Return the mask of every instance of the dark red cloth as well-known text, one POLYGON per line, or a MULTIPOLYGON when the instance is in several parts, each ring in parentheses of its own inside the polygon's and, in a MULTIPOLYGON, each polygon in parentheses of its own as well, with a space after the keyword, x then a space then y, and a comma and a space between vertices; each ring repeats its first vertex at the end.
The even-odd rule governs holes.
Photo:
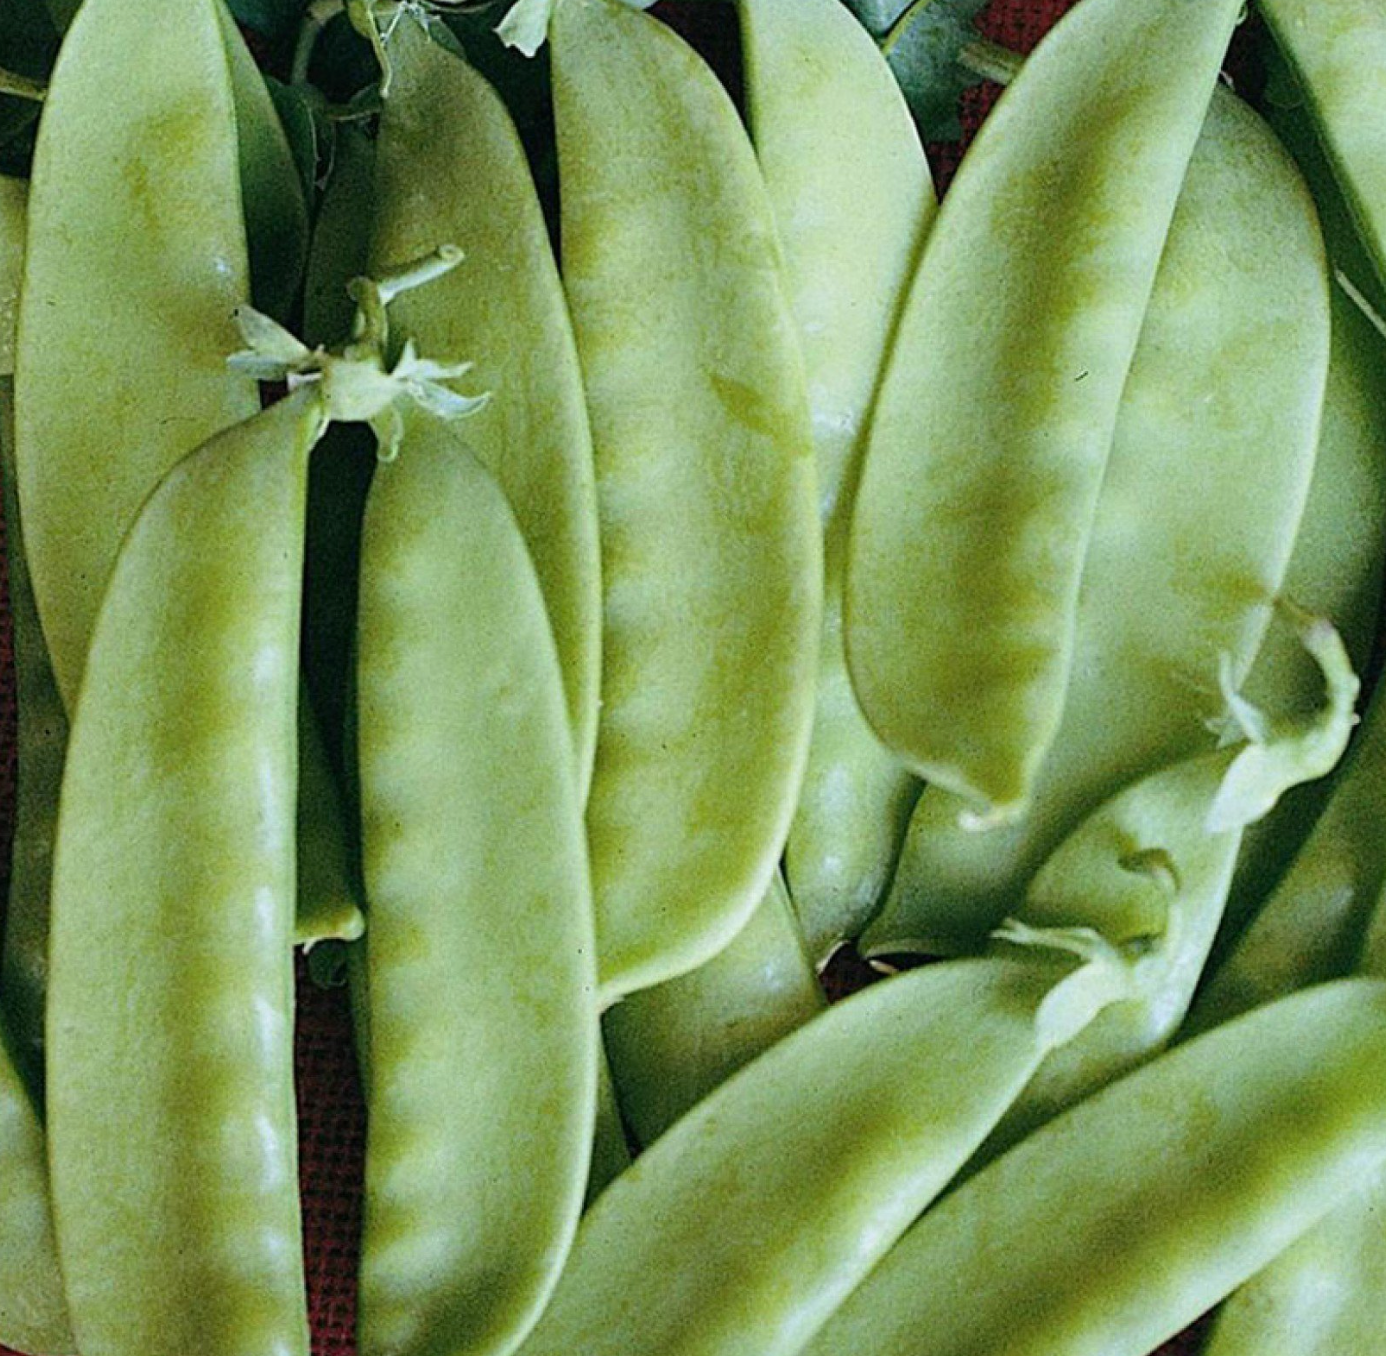
MULTIPOLYGON (((314 1356, 354 1356, 355 1263, 360 1227, 364 1112, 351 1042, 349 1013, 344 990, 322 992, 313 987, 300 967, 296 1069, 299 1091, 301 1172, 307 1269, 314 1356)), ((992 0, 980 24, 986 35, 1018 51, 1028 51, 1074 0, 992 0)), ((12 649, 7 607, 0 630, 0 816, 6 842, 11 829, 14 800, 15 752, 15 711, 12 649)), ((719 5, 664 3, 658 9, 700 40, 725 41, 727 11, 719 5)), ((994 88, 979 88, 965 95, 965 124, 973 131, 996 95, 994 88)), ((941 187, 958 164, 959 146, 934 146, 929 149, 941 187)), ((1192 1332, 1163 1349, 1164 1356, 1193 1352, 1197 1338, 1192 1332)), ((1 1346, 0 1356, 14 1356, 1 1346)))

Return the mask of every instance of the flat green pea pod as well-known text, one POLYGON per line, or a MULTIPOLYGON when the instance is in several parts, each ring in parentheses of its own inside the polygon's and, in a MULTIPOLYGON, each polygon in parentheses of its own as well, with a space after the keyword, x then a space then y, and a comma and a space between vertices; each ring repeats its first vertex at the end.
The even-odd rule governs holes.
POLYGON ((625 999, 606 1014, 603 1024, 620 1106, 639 1144, 646 1145, 744 1065, 819 1013, 826 1005, 782 879, 777 872, 769 892, 740 933, 720 953, 694 971, 625 999))
POLYGON ((1134 993, 1100 1014, 1082 1034, 1050 1055, 983 1151, 988 1158, 1070 1106, 1159 1052, 1174 1036, 1188 1010, 1220 924, 1241 845, 1245 820, 1300 780, 1318 776, 1341 756, 1355 721, 1355 703, 1360 687, 1338 634, 1322 619, 1298 618, 1300 641, 1320 668, 1327 699, 1320 713, 1275 725, 1253 708, 1239 710, 1251 742, 1176 764, 1134 784, 1101 807, 1048 860, 1029 887, 1018 921, 1037 928, 1087 927, 1142 954, 1134 966, 1134 993))
POLYGON ((832 1007, 740 1071, 669 1129, 604 1193, 583 1222, 554 1298, 523 1350, 524 1356, 665 1356, 788 1356, 800 1349, 971 1154, 1050 1048, 1073 1037, 1107 1003, 1128 991, 1130 971, 1117 952, 1096 936, 1042 935, 1027 958, 959 961, 891 979, 832 1007))
POLYGON ((0 1022, 0 1203, 0 1344, 36 1356, 67 1356, 77 1350, 68 1322, 49 1202, 44 1133, 37 1110, 13 1060, 0 1022))
MULTIPOLYGON (((1057 844, 1092 807, 1147 772, 1211 749, 1207 723, 1220 713, 1215 677, 1222 669, 1240 688, 1266 635, 1270 600, 1281 593, 1315 464, 1330 345, 1328 283, 1318 219, 1295 167, 1263 122, 1237 98, 1222 90, 1213 99, 1186 176, 1120 410, 1115 441, 1093 519, 1078 601, 1073 673, 1060 733, 1035 787, 1032 811, 1023 822, 981 834, 959 825, 960 801, 932 787, 919 800, 885 908, 861 940, 866 952, 913 950, 936 953, 975 949, 1057 844)), ((1271 707, 1300 709, 1297 689, 1271 707)))
POLYGON ((69 744, 54 865, 47 1026, 47 1114, 56 1234, 78 1348, 94 1356, 308 1352, 308 1330, 301 1257, 292 1054, 295 740, 303 512, 308 454, 324 423, 316 390, 308 389, 217 437, 179 465, 147 502, 119 556, 95 632, 69 744))
POLYGON ((908 280, 936 207, 926 157, 897 83, 875 43, 837 0, 740 0, 750 124, 783 249, 787 289, 804 355, 825 535, 824 617, 814 729, 805 777, 785 853, 785 872, 811 953, 821 963, 841 940, 856 937, 874 911, 888 882, 918 785, 876 738, 860 712, 847 672, 842 632, 842 592, 848 528, 868 417, 908 280))
POLYGON ((292 317, 303 284, 309 241, 309 220, 302 182, 272 96, 224 0, 217 0, 217 10, 228 57, 235 111, 239 168, 247 236, 252 297, 258 308, 285 323, 292 317))
POLYGON ((255 384, 223 362, 235 339, 232 312, 249 294, 246 236, 242 215, 234 102, 223 34, 215 0, 92 0, 83 4, 69 29, 49 86, 34 159, 16 367, 16 449, 32 579, 55 674, 69 711, 75 699, 92 626, 118 546, 149 491, 187 449, 259 409, 255 384))
MULTIPOLYGON (((1376 328, 1348 293, 1363 294, 1379 314, 1386 310, 1386 301, 1306 110, 1267 105, 1267 119, 1298 164, 1313 195, 1339 285, 1333 289, 1331 357, 1315 473, 1285 585, 1285 593, 1321 615, 1333 618, 1359 672, 1367 672, 1376 638, 1386 555, 1386 349, 1376 328)), ((1304 843, 1334 787, 1332 779, 1304 789, 1247 834, 1215 962, 1262 905, 1304 843)), ((1278 629, 1270 631, 1249 680, 1251 695, 1266 702, 1307 706, 1317 700, 1318 676, 1278 629)), ((1269 40, 1263 49, 1268 66, 1284 68, 1269 40)))
POLYGON ((358 1337, 364 1356, 512 1352, 538 1317, 562 1269, 583 1204, 595 1127, 599 1041, 595 949, 581 798, 559 657, 524 537, 496 479, 453 433, 413 420, 395 461, 377 467, 363 530, 357 674, 362 847, 371 923, 365 942, 371 1064, 358 1337))
POLYGON ((1373 1356, 1379 1349, 1386 1316, 1386 1241, 1383 1237, 1383 1214, 1386 1210, 1386 1175, 1379 1171, 1360 1185, 1355 1195, 1239 1289, 1221 1308, 1201 1356, 1327 1356, 1373 1356))
POLYGON ((1353 1193, 1386 1161, 1386 983, 1358 978, 1331 984, 1280 1001, 1161 1057, 1050 1123, 949 1195, 911 1230, 806 1349, 813 1356, 913 1356, 925 1349, 933 1356, 1146 1356, 1267 1264, 1353 1193))
POLYGON ((1259 0, 1258 7, 1277 45, 1295 73, 1352 216, 1376 268, 1378 281, 1386 286, 1386 145, 1378 130, 1386 116, 1386 96, 1376 75, 1386 60, 1386 13, 1372 0, 1259 0))
POLYGON ((603 703, 588 814, 603 999, 609 1000, 687 972, 722 949, 745 923, 768 887, 791 823, 811 728, 822 589, 822 559, 811 433, 794 323, 785 300, 772 214, 750 144, 729 96, 703 61, 659 21, 611 0, 560 0, 552 20, 552 69, 562 200, 562 261, 593 422, 603 569, 603 703))
POLYGON ((291 397, 203 444, 160 482, 125 539, 98 619, 68 748, 54 861, 47 1026, 47 1113, 54 1213, 62 1269, 79 1349, 90 1356, 245 1356, 247 1352, 307 1353, 309 1340, 302 1267, 292 1049, 296 738, 307 458, 330 417, 372 421, 389 455, 401 429, 400 395, 448 417, 464 410, 440 381, 457 373, 407 352, 390 371, 384 367, 384 301, 455 261, 449 252, 404 274, 361 290, 364 323, 344 356, 308 350, 264 315, 243 308, 238 318, 250 347, 231 360, 240 372, 297 386, 291 397))
POLYGON ((588 787, 596 745, 601 645, 601 569, 591 435, 572 327, 541 206, 518 134, 498 94, 463 58, 434 41, 419 22, 407 18, 396 24, 387 45, 392 73, 376 150, 376 184, 370 257, 376 270, 416 257, 445 239, 462 243, 468 261, 436 285, 400 300, 392 323, 428 349, 478 354, 473 379, 494 398, 468 425, 468 443, 504 488, 538 572, 563 668, 581 787, 588 787))
POLYGON ((846 599, 847 653, 856 692, 876 732, 918 774, 966 800, 976 823, 1003 823, 1025 813, 1063 716, 1071 672, 1089 659, 1076 644, 1080 582, 1121 399, 1175 206, 1241 5, 1238 0, 1083 0, 1053 29, 1025 64, 982 129, 946 198, 913 282, 874 418, 852 528, 846 599))
POLYGON ((1190 1020, 1193 1030, 1204 1030, 1294 989, 1350 973, 1357 963, 1366 929, 1386 881, 1386 844, 1383 840, 1382 780, 1386 777, 1386 705, 1375 699, 1332 797, 1288 871, 1201 994, 1190 1020))

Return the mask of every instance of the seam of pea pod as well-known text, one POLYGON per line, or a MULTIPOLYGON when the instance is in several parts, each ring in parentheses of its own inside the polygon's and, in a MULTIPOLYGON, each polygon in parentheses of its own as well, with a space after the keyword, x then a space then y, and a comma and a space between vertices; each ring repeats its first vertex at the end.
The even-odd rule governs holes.
POLYGON ((1386 551, 1386 159, 1372 134, 1386 23, 1367 0, 1262 0, 1250 29, 1234 0, 1078 0, 1026 56, 981 35, 976 0, 741 0, 719 7, 604 0, 341 0, 23 0, 1 24, 0 437, 19 713, 17 814, 0 967, 0 1343, 25 1353, 602 1353, 1155 1352, 1371 1352, 1379 1332, 1386 1033, 1376 703, 1370 687, 1386 551), (295 943, 350 1023, 365 1123, 349 1310, 326 1319, 298 1135, 327 1112, 295 1078, 295 943), (939 203, 925 151, 979 79, 1001 91, 939 203))

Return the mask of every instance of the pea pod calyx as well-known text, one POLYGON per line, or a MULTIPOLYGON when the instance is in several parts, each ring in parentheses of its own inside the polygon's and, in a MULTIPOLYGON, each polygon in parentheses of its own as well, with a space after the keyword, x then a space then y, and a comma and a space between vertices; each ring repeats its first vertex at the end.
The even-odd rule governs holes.
POLYGON ((387 364, 389 302, 403 292, 426 284, 460 264, 464 254, 454 245, 443 245, 431 254, 379 279, 357 278, 349 288, 358 308, 353 337, 339 354, 321 346, 310 348, 276 321, 247 305, 237 308, 235 318, 247 347, 229 356, 230 367, 260 381, 287 381, 291 390, 317 383, 324 422, 366 422, 376 435, 380 460, 388 462, 396 457, 405 430, 399 404, 406 401, 445 421, 465 417, 484 407, 490 395, 463 396, 443 384, 470 372, 472 363, 442 363, 419 355, 413 342, 407 340, 393 365, 387 364))

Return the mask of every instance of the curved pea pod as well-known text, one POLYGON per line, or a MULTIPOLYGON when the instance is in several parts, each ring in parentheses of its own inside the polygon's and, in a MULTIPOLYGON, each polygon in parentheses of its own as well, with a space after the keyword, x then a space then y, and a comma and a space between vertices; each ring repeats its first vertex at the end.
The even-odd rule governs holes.
POLYGON ((410 423, 397 460, 376 469, 363 530, 358 670, 358 748, 364 863, 371 925, 365 941, 370 1065, 359 1335, 363 1353, 503 1353, 515 1349, 557 1282, 582 1207, 595 1128, 599 1034, 592 913, 581 804, 559 661, 540 590, 521 532, 496 480, 454 435, 417 420, 410 423))
POLYGON ((34 1104, 11 1058, 5 1031, 0 1023, 0 1204, 0 1343, 35 1356, 68 1356, 76 1350, 67 1316, 49 1202, 44 1133, 34 1104))
MULTIPOLYGON (((1333 291, 1331 357, 1315 473, 1284 588, 1285 594, 1321 615, 1333 618, 1359 671, 1367 672, 1377 631, 1386 554, 1386 355, 1381 336, 1344 288, 1366 293, 1379 312, 1386 308, 1360 238, 1305 109, 1268 107, 1268 120, 1301 169, 1315 199, 1331 261, 1341 281, 1333 291)), ((1306 789, 1248 833, 1229 903, 1221 953, 1262 905, 1304 843, 1333 789, 1331 780, 1306 789)), ((1317 676, 1279 631, 1270 631, 1248 682, 1253 695, 1278 703, 1309 705, 1318 697, 1317 676)), ((1267 44, 1267 59, 1274 63, 1274 49, 1267 44)))
POLYGON ((1367 929, 1386 881, 1386 807, 1380 786, 1386 774, 1386 707, 1373 700, 1359 738, 1329 802, 1288 871, 1202 992, 1190 1020, 1194 1030, 1206 1029, 1296 988, 1349 973, 1356 965, 1367 929))
POLYGON ((884 1356, 888 1353, 965 1356, 1145 1356, 1258 1271, 1356 1191, 1386 1160, 1386 984, 1359 979, 1323 986, 1262 1009, 1162 1057, 1051 1122, 948 1196, 913 1228, 806 1349, 813 1356, 884 1356))
POLYGON ((1386 1205, 1386 1175, 1379 1171, 1361 1185, 1356 1194, 1238 1290, 1222 1307, 1201 1356, 1260 1356, 1272 1350, 1278 1356, 1369 1356, 1378 1350, 1386 1317, 1386 1235, 1382 1221, 1386 1205))
POLYGON ((0 965, 0 1020, 7 1026, 16 1061, 34 1098, 41 1096, 45 989, 47 984, 49 911, 52 857, 68 723, 47 656, 28 575, 21 518, 15 493, 12 430, 12 385, 0 379, 0 472, 4 481, 5 536, 18 714, 16 737, 18 758, 9 882, 0 965))
MULTIPOLYGON (((971 1154, 1050 1048, 1075 1035, 1101 1007, 1126 991, 1130 975, 1114 951, 1092 938, 1076 940, 1083 964, 1035 953, 1025 959, 964 960, 891 979, 827 1010, 736 1074, 668 1130, 605 1192, 581 1225, 567 1269, 549 1307, 523 1350, 525 1356, 636 1356, 677 1351, 688 1356, 784 1356, 799 1350, 971 1154)), ((1045 938, 1044 946, 1063 947, 1071 938, 1045 938)))
POLYGON ((1280 594, 1312 479, 1330 345, 1328 283, 1315 209, 1293 164, 1262 121, 1234 96, 1221 91, 1213 100, 1185 179, 1124 395, 1113 448, 1090 530, 1077 607, 1072 676, 1059 735, 1039 777, 1027 820, 980 835, 958 824, 961 802, 934 787, 925 791, 915 811, 885 908, 863 937, 864 950, 945 952, 974 949, 1019 896, 1044 859, 1095 804, 1146 773, 1212 748, 1206 726, 1222 707, 1214 680, 1221 668, 1241 687, 1266 633, 1270 601, 1280 594))
POLYGON ((639 1143, 647 1145, 737 1070, 819 1013, 826 1005, 783 881, 777 872, 769 892, 740 933, 720 953, 694 971, 625 999, 606 1014, 603 1025, 619 1103, 639 1143))
POLYGON ((1386 96, 1375 73, 1386 61, 1386 16, 1372 0, 1260 0, 1258 7, 1278 47, 1296 75, 1341 189, 1376 269, 1378 282, 1386 285, 1386 142, 1379 130, 1386 118, 1386 96))
POLYGON ((304 279, 309 242, 309 220, 303 185, 271 94, 224 0, 215 1, 227 53, 235 111, 239 171, 246 228, 252 294, 256 307, 282 321, 288 321, 296 307, 304 279))
POLYGON ((659 21, 611 0, 562 0, 552 26, 552 67, 562 195, 563 265, 593 426, 603 559, 603 703, 588 813, 602 986, 607 1000, 689 971, 721 949, 744 924, 770 884, 790 825, 810 735, 822 588, 821 536, 815 502, 813 448, 793 320, 784 298, 773 220, 750 144, 727 94, 697 55, 659 21))
POLYGON ((433 351, 479 355, 467 381, 493 394, 489 404, 468 423, 468 443, 503 487, 522 530, 539 577, 561 660, 582 788, 588 786, 596 743, 601 647, 601 569, 591 435, 572 327, 540 203, 518 134, 498 94, 466 61, 433 41, 417 21, 398 23, 389 44, 393 74, 377 141, 375 202, 370 255, 375 270, 416 257, 446 240, 459 242, 467 262, 434 285, 400 299, 393 310, 396 329, 433 351))
POLYGON ((54 867, 47 1022, 47 1114, 56 1234, 78 1348, 92 1356, 169 1356, 308 1352, 297 1175, 292 1035, 295 769, 304 501, 309 450, 323 427, 317 391, 308 388, 212 440, 179 464, 149 500, 122 547, 96 627, 68 749, 54 867))
POLYGON ((1319 776, 1341 756, 1355 721, 1354 706, 1360 687, 1338 634, 1322 619, 1299 618, 1302 645, 1320 667, 1327 698, 1317 715, 1274 724, 1254 708, 1240 710, 1249 742, 1177 764, 1140 781, 1102 806, 1048 861, 1034 879, 1018 918, 1024 926, 1093 928, 1112 941, 1143 952, 1133 966, 1133 994, 1108 1008, 1078 1037, 1050 1055, 983 1151, 987 1157, 1161 1050, 1172 1039, 1189 1008, 1221 922, 1246 823, 1297 781, 1319 776))
POLYGON ((867 422, 909 277, 936 207, 927 161, 897 83, 875 44, 837 0, 740 0, 749 120, 783 250, 787 292, 803 351, 825 536, 825 589, 817 699, 809 758, 785 854, 785 873, 812 955, 825 961, 837 943, 860 932, 886 888, 918 785, 865 724, 847 674, 842 632, 842 591, 848 526, 867 422))
POLYGON ((120 542, 152 487, 192 447, 260 407, 255 384, 226 368, 224 357, 234 346, 233 312, 249 291, 232 86, 215 0, 89 0, 76 14, 53 72, 35 151, 16 363, 16 453, 32 580, 58 686, 71 712, 95 616, 120 542))
POLYGON ((876 411, 857 498, 847 577, 846 649, 857 696, 877 733, 918 774, 963 798, 982 823, 1004 822, 1024 814, 1060 725, 1072 670, 1086 659, 1076 645, 1079 586, 1120 402, 1180 189, 1240 6, 1237 0, 1190 4, 1183 0, 1083 0, 1050 33, 1025 64, 982 129, 947 196, 913 282, 876 411))

